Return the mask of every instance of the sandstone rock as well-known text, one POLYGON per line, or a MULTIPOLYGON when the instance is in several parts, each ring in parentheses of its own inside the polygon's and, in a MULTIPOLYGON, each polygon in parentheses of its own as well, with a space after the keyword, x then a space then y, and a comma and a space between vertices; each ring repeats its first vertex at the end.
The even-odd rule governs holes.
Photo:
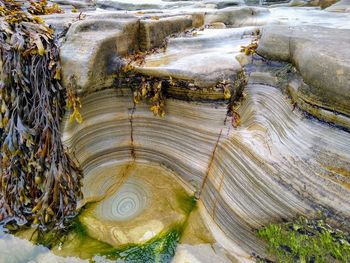
POLYGON ((120 14, 103 14, 101 15, 95 15, 74 23, 68 31, 65 43, 62 45, 60 54, 63 68, 63 84, 68 85, 71 75, 76 77, 78 89, 81 91, 93 90, 112 85, 121 63, 119 56, 127 54, 127 53, 138 49, 138 42, 137 42, 139 23, 138 19, 132 16, 120 14))
POLYGON ((327 8, 326 7, 326 11, 335 12, 345 12, 349 13, 350 11, 350 1, 348 0, 342 0, 334 4, 327 8))
POLYGON ((322 8, 323 9, 328 7, 332 5, 338 1, 340 0, 311 0, 313 1, 307 0, 293 0, 289 2, 289 6, 318 6, 322 8))
POLYGON ((17 263, 21 262, 34 263, 48 262, 53 263, 88 263, 88 260, 83 260, 78 258, 72 257, 61 257, 56 255, 47 248, 43 246, 34 245, 33 243, 27 240, 22 239, 9 234, 5 234, 0 231, 0 248, 2 253, 1 257, 1 261, 8 263, 17 263))
POLYGON ((116 159, 116 162, 111 162, 95 168, 85 175, 84 179, 86 183, 83 188, 84 200, 91 202, 97 202, 96 205, 90 206, 79 217, 80 221, 85 225, 90 236, 96 239, 110 244, 116 247, 121 247, 128 244, 141 244, 148 241, 153 238, 169 231, 175 226, 184 224, 187 217, 186 211, 183 207, 187 206, 180 201, 186 200, 186 196, 189 196, 185 189, 176 181, 176 174, 157 165, 129 163, 121 164, 116 159))
POLYGON ((96 2, 98 7, 106 9, 121 10, 135 10, 158 9, 162 9, 175 8, 189 6, 194 4, 194 2, 188 1, 173 1, 151 0, 132 0, 134 1, 126 0, 97 0, 96 2))
POLYGON ((225 24, 225 25, 229 25, 237 27, 248 26, 254 26, 261 25, 266 23, 266 19, 269 14, 269 10, 265 8, 253 7, 229 7, 231 8, 226 8, 222 10, 218 10, 208 11, 205 18, 205 23, 208 24, 216 22, 221 22, 225 24))
POLYGON ((86 8, 93 7, 95 4, 94 0, 51 0, 51 1, 63 6, 68 5, 73 6, 73 7, 81 9, 82 8, 86 8))
MULTIPOLYGON (((242 68, 239 62, 235 59, 235 55, 239 54, 241 45, 245 45, 249 43, 251 39, 250 37, 255 28, 246 28, 244 29, 207 29, 203 31, 196 32, 194 36, 181 37, 170 39, 167 48, 165 52, 156 53, 146 57, 145 62, 141 65, 135 63, 134 68, 135 72, 140 73, 144 75, 168 79, 171 77, 175 80, 183 80, 192 84, 193 88, 199 88, 197 97, 204 99, 223 99, 224 94, 222 89, 215 90, 215 85, 224 80, 233 82, 242 68)), ((169 89, 170 94, 177 91, 169 89)), ((192 96, 196 96, 193 91, 192 96)))
POLYGON ((334 4, 340 0, 319 0, 319 4, 318 5, 323 9, 324 9, 334 4))
POLYGON ((275 26, 268 26, 263 29, 262 36, 259 44, 258 53, 266 57, 279 60, 290 61, 296 66, 304 80, 308 85, 298 91, 312 104, 329 111, 350 117, 350 88, 349 84, 350 80, 350 57, 347 53, 341 52, 335 47, 338 46, 345 50, 350 48, 350 30, 331 29, 320 27, 297 27, 275 26))
POLYGON ((204 0, 203 3, 206 4, 214 4, 217 9, 220 9, 234 6, 245 5, 245 2, 242 0, 204 0))
MULTIPOLYGON (((147 103, 134 104, 130 88, 113 88, 123 56, 134 50, 149 49, 159 45, 168 36, 203 24, 204 15, 193 10, 179 14, 178 9, 166 14, 160 10, 143 12, 112 12, 98 11, 89 14, 81 21, 70 15, 48 16, 49 23, 62 30, 65 23, 73 22, 61 51, 65 86, 69 81, 69 76, 75 75, 81 96, 83 124, 63 122, 63 138, 70 152, 77 158, 84 172, 84 199, 81 205, 90 201, 99 202, 81 218, 93 236, 114 245, 130 242, 142 243, 164 230, 168 230, 172 223, 183 222, 185 215, 173 193, 185 192, 199 197, 198 206, 206 211, 205 223, 216 225, 209 234, 200 233, 194 238, 187 238, 205 229, 198 218, 190 222, 185 230, 175 261, 208 262, 251 262, 253 253, 265 256, 265 245, 256 235, 256 229, 272 222, 294 218, 297 214, 313 216, 320 210, 330 214, 330 218, 349 227, 350 209, 350 140, 349 133, 313 119, 306 118, 277 87, 277 78, 268 72, 252 71, 254 59, 239 52, 240 46, 248 44, 256 27, 228 28, 223 27, 268 24, 274 13, 264 8, 232 7, 219 10, 206 10, 205 23, 220 25, 221 29, 207 29, 170 38, 167 50, 147 55, 143 65, 134 64, 136 73, 154 77, 180 79, 192 84, 188 89, 193 99, 202 101, 188 102, 174 98, 184 90, 168 89, 170 96, 166 101, 165 118, 154 117, 147 103), (223 99, 222 90, 215 90, 215 83, 228 79, 234 81, 243 64, 248 65, 249 81, 244 98, 235 110, 241 121, 240 125, 232 125, 235 120, 227 116, 227 105, 217 100, 223 99), (111 209, 124 195, 133 200, 115 210, 111 209), (162 178, 163 168, 169 175, 169 181, 162 178), (219 231, 227 240, 219 240, 219 231), (156 170, 148 171, 150 166, 157 166, 156 170), (227 252, 237 254, 232 258, 227 252)), ((326 119, 342 124, 349 114, 349 56, 339 48, 349 49, 349 30, 309 27, 274 26, 265 27, 258 51, 266 57, 293 62, 303 78, 289 83, 289 90, 302 108, 317 107, 326 119), (340 115, 336 122, 333 112, 340 115)), ((290 15, 287 22, 283 14, 300 11, 286 8, 273 23, 316 23, 304 13, 317 14, 313 8, 298 16, 290 15)), ((33 252, 33 260, 44 258, 46 252, 37 258, 36 247, 28 247, 17 241, 10 243, 0 237, 0 250, 7 251, 10 244, 23 249, 24 260, 33 252)), ((147 1, 157 6, 146 6, 146 1, 121 1, 112 1, 125 9, 164 8, 164 1, 147 1)), ((323 12, 319 17, 327 17, 324 22, 330 27, 339 27, 333 20, 347 21, 345 17, 323 12)), ((229 1, 208 1, 208 5, 223 3, 229 1)), ((61 258, 55 258, 54 262, 66 262, 61 258)), ((180 4, 172 1, 168 7, 180 4)), ((111 2, 99 1, 101 6, 111 2)))
MULTIPOLYGON (((81 91, 93 90, 111 86, 121 66, 121 57, 139 50, 148 50, 163 44, 166 37, 172 34, 181 32, 187 29, 203 25, 203 14, 199 13, 184 16, 150 17, 147 15, 136 16, 131 14, 130 15, 117 12, 104 12, 95 14, 87 13, 87 16, 82 20, 74 19, 74 22, 68 32, 60 53, 63 67, 63 84, 68 85, 71 76, 76 76, 78 88, 81 91)), ((70 21, 73 16, 69 15, 60 16, 67 18, 58 20, 59 16, 57 14, 48 22, 58 27, 58 29, 63 28, 65 20, 70 21)))
POLYGON ((194 263, 209 263, 214 262, 227 263, 231 263, 232 261, 221 251, 216 247, 213 248, 213 246, 209 244, 202 244, 200 245, 193 246, 189 245, 180 245, 178 246, 176 254, 172 262, 175 263, 185 263, 189 262, 194 263))
POLYGON ((148 19, 142 19, 140 22, 140 33, 139 40, 140 49, 144 51, 149 50, 155 47, 158 47, 164 44, 166 37, 172 34, 177 33, 183 32, 187 29, 199 27, 203 26, 204 20, 204 14, 197 14, 183 16, 160 17, 152 17, 148 19))
MULTIPOLYGON (((337 216, 350 217, 350 194, 348 186, 350 181, 337 170, 337 166, 350 170, 350 140, 348 133, 305 118, 301 112, 292 110, 292 106, 279 89, 266 85, 251 83, 246 91, 247 95, 238 110, 241 117, 241 126, 233 130, 230 121, 224 122, 226 115, 226 105, 203 103, 192 103, 170 99, 166 100, 166 114, 164 118, 154 117, 147 104, 138 104, 134 112, 127 110, 133 107, 132 99, 126 90, 108 89, 90 94, 82 98, 82 114, 85 121, 81 124, 67 124, 64 134, 64 139, 81 164, 86 175, 106 164, 117 161, 121 163, 132 160, 131 148, 133 149, 137 162, 148 162, 161 164, 173 170, 192 191, 200 191, 200 202, 205 208, 212 219, 229 238, 249 255, 254 252, 264 256, 264 244, 256 237, 254 229, 283 218, 292 218, 297 214, 311 215, 320 209, 338 211, 337 216), (129 123, 132 118, 132 129, 129 123)), ((87 180, 84 185, 91 188, 91 184, 87 180)))

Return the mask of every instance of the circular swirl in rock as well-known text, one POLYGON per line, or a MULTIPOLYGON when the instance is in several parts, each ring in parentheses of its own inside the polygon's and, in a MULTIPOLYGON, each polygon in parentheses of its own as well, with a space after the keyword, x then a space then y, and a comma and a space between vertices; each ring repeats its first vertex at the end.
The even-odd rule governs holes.
POLYGON ((131 219, 137 216, 147 207, 148 203, 148 194, 147 187, 144 182, 140 182, 135 180, 130 180, 125 182, 121 188, 115 193, 109 197, 104 200, 100 202, 96 208, 96 212, 100 218, 107 220, 116 221, 122 221, 131 219))

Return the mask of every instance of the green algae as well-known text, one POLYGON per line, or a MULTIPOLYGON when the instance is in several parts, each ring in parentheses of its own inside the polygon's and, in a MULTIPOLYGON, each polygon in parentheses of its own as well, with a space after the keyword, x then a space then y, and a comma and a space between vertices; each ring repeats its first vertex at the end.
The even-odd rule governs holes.
POLYGON ((259 230, 257 235, 267 242, 267 250, 271 256, 275 256, 278 262, 350 262, 350 239, 349 235, 337 229, 332 228, 321 219, 310 220, 301 217, 296 220, 297 221, 277 224, 271 224, 259 230))
POLYGON ((146 262, 150 263, 153 262, 166 263, 171 261, 175 253, 177 245, 183 232, 183 226, 181 225, 172 227, 168 232, 161 233, 150 240, 142 244, 126 244, 121 247, 116 248, 111 245, 93 238, 89 235, 86 227, 76 218, 72 226, 71 231, 66 240, 61 244, 56 245, 53 250, 55 254, 62 256, 75 256, 95 262, 95 256, 105 258, 109 260, 122 260, 122 262, 128 262, 139 263, 146 262))
MULTIPOLYGON (((166 231, 160 233, 147 242, 140 244, 126 244, 119 247, 115 247, 105 242, 97 240, 89 235, 88 228, 79 220, 79 216, 75 218, 71 225, 70 230, 62 242, 50 244, 41 240, 38 243, 42 244, 48 247, 53 247, 53 252, 58 255, 63 256, 76 256, 84 259, 88 259, 93 262, 101 257, 110 260, 121 260, 122 262, 145 263, 157 263, 155 262, 164 263, 171 262, 176 250, 177 245, 187 225, 187 220, 190 214, 196 207, 196 197, 183 194, 178 194, 177 197, 182 209, 187 215, 185 222, 174 225, 166 231)), ((88 204, 80 211, 80 215, 84 213, 84 211, 89 210, 93 204, 88 204)))
POLYGON ((144 263, 158 262, 165 263, 170 262, 174 255, 176 250, 176 248, 182 232, 182 227, 174 227, 173 229, 166 233, 160 235, 145 243, 141 245, 136 244, 132 244, 120 249, 116 249, 108 253, 98 253, 108 259, 121 259, 125 262, 144 263))
POLYGON ((195 196, 190 196, 182 194, 178 194, 177 198, 179 203, 180 205, 181 203, 181 209, 188 215, 196 208, 197 200, 195 196))

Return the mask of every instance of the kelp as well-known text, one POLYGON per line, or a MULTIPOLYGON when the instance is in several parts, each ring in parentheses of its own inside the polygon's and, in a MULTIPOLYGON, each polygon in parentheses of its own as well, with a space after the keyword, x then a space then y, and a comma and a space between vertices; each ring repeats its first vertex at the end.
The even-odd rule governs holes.
POLYGON ((31 1, 24 3, 8 0, 0 0, 0 7, 0 108, 0 221, 4 223, 14 219, 18 225, 25 224, 35 224, 41 230, 64 229, 68 219, 76 215, 76 204, 81 195, 81 171, 78 166, 68 154, 61 140, 60 124, 66 108, 67 90, 60 85, 60 67, 58 49, 58 40, 55 36, 53 29, 47 26, 37 14, 46 14, 59 11, 57 6, 48 6, 46 1, 31 1))
POLYGON ((255 37, 251 42, 249 45, 245 46, 241 46, 241 47, 240 51, 244 53, 248 56, 251 55, 255 54, 258 47, 258 43, 261 36, 261 34, 260 29, 257 29, 256 31, 252 33, 253 37, 254 35, 255 37))

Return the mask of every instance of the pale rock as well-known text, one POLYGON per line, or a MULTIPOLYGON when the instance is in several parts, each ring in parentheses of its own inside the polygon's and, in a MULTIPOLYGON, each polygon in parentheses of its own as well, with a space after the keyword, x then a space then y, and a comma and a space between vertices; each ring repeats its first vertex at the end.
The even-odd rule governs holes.
POLYGON ((346 29, 331 29, 322 27, 308 26, 299 27, 283 26, 268 26, 263 28, 262 35, 257 52, 267 58, 292 62, 296 67, 307 85, 297 91, 310 103, 336 114, 345 115, 348 119, 350 116, 350 85, 350 56, 345 52, 341 52, 338 47, 344 50, 350 49, 350 30, 346 29))
POLYGON ((327 8, 326 7, 326 11, 333 12, 343 12, 350 13, 350 0, 342 0, 334 4, 327 8))

